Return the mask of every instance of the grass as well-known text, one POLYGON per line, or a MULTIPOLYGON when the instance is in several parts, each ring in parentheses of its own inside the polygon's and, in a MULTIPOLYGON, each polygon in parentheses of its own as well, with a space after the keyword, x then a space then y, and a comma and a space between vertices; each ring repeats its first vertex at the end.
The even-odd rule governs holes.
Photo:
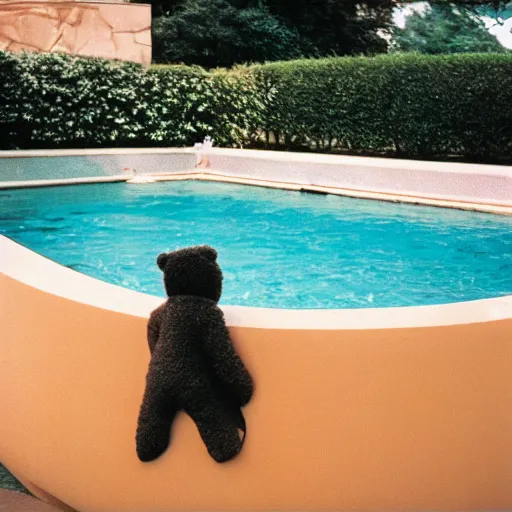
POLYGON ((30 494, 26 488, 13 476, 12 476, 2 464, 0 464, 0 488, 21 492, 26 494, 30 494))

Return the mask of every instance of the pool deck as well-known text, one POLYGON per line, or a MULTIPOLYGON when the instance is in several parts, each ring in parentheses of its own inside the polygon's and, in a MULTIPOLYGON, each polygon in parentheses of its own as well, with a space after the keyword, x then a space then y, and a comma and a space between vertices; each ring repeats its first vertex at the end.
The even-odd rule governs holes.
MULTIPOLYGON (((23 179, 0 181, 0 189, 127 181, 133 176, 122 169, 135 166, 137 174, 153 176, 156 181, 195 180, 223 182, 345 196, 366 199, 407 203, 508 215, 512 215, 512 166, 502 166, 404 160, 385 158, 375 158, 268 151, 212 148, 208 153, 209 165, 206 169, 195 166, 196 151, 186 148, 159 148, 155 149, 129 149, 0 151, 0 167, 3 159, 11 159, 53 158, 57 168, 65 166, 70 157, 81 157, 104 169, 104 176, 79 176, 55 179, 33 179, 19 171, 23 179)), ((24 165, 18 159, 20 170, 24 165)))

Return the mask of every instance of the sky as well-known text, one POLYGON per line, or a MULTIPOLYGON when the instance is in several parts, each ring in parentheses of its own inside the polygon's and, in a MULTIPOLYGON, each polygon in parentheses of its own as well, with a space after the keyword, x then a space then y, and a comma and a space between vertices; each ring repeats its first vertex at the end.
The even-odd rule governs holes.
MULTIPOLYGON (((486 17, 482 17, 487 27, 490 27, 489 32, 494 35, 503 46, 512 49, 512 17, 508 18, 502 25, 496 24, 492 18, 486 17)), ((403 28, 405 24, 406 17, 415 10, 421 12, 428 6, 428 2, 416 2, 406 7, 395 9, 393 17, 396 25, 403 28)))

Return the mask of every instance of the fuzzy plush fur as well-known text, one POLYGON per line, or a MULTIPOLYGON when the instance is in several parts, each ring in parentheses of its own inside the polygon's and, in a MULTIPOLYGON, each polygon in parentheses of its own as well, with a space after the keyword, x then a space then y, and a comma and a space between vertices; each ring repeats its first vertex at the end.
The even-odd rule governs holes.
POLYGON ((146 379, 146 386, 138 420, 136 439, 136 448, 139 459, 144 462, 152 461, 165 452, 169 445, 171 425, 178 411, 183 410, 193 419, 211 457, 218 462, 228 461, 240 452, 243 442, 239 430, 245 431, 245 423, 240 409, 251 400, 253 389, 252 378, 232 345, 222 312, 217 304, 220 298, 222 289, 222 272, 216 261, 217 252, 209 246, 200 246, 159 254, 157 263, 164 275, 164 282, 168 298, 164 304, 152 312, 148 324, 148 339, 151 358, 146 379))

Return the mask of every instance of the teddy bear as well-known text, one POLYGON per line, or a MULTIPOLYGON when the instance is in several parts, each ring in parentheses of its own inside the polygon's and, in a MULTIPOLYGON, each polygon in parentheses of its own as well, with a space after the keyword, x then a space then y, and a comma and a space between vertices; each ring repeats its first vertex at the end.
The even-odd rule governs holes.
POLYGON ((217 251, 208 245, 185 248, 160 254, 157 259, 157 265, 163 273, 163 280, 168 299, 151 313, 147 327, 147 333, 150 355, 145 388, 138 419, 136 435, 136 449, 138 457, 142 462, 149 462, 158 458, 167 450, 171 439, 170 431, 174 418, 179 411, 183 411, 191 417, 195 424, 210 456, 218 463, 226 462, 236 456, 242 448, 245 437, 246 427, 241 408, 249 402, 253 393, 253 379, 232 344, 222 311, 217 304, 221 297, 223 276, 217 261, 217 251))

